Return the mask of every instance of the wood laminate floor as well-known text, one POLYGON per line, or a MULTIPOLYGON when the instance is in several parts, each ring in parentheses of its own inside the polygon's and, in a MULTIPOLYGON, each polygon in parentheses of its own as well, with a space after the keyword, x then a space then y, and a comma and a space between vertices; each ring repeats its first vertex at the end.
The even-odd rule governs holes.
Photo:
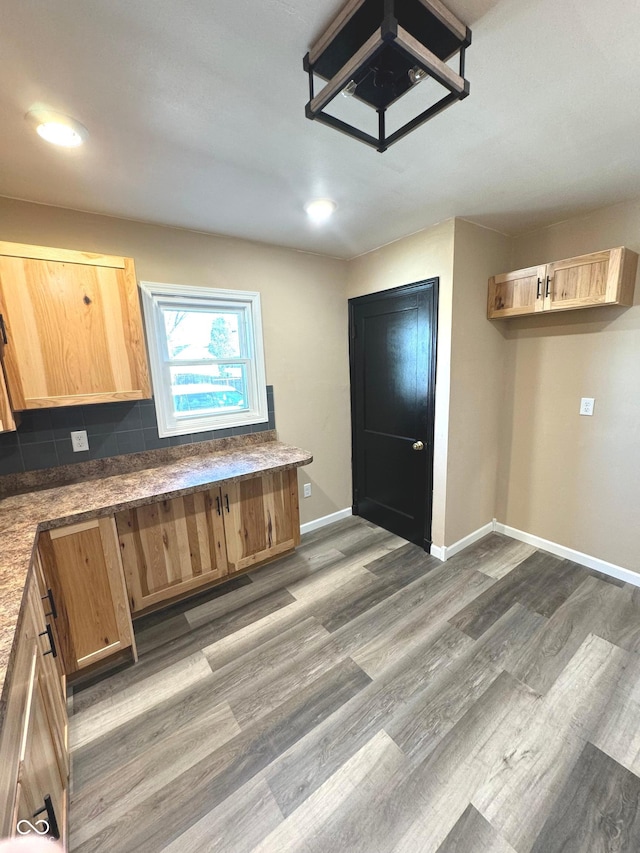
POLYGON ((205 595, 136 623, 140 663, 73 692, 70 725, 73 786, 70 808, 70 851, 266 853, 577 853, 638 853, 640 844, 640 590, 493 533, 446 563, 355 517, 305 536, 298 552, 205 595))

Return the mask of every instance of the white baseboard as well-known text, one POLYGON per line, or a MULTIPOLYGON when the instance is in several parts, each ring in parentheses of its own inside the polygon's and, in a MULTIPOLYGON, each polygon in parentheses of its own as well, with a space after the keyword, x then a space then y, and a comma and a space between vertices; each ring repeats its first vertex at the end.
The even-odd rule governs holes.
POLYGON ((531 534, 495 521, 495 531, 543 550, 561 558, 570 560, 574 562, 636 586, 640 586, 640 573, 627 569, 531 534))
POLYGON ((350 507, 300 525, 300 530, 302 535, 313 531, 346 518, 352 516, 352 508, 350 507))
POLYGON ((432 545, 430 553, 439 559, 443 562, 452 557, 466 548, 495 530, 495 522, 493 521, 486 524, 477 530, 459 540, 450 546, 443 546, 441 547, 432 545))

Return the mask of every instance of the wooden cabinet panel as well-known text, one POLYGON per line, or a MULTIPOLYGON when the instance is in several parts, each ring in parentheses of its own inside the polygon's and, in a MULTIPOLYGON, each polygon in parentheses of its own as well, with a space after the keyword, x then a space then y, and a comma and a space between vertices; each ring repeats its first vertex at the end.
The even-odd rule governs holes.
POLYGON ((544 300, 545 266, 524 269, 492 277, 489 281, 488 314, 489 318, 496 318, 525 315, 542 311, 544 307, 544 300))
POLYGON ((43 610, 43 599, 48 608, 52 607, 46 588, 43 590, 43 579, 39 563, 32 566, 33 577, 29 589, 28 607, 34 625, 37 638, 37 646, 40 653, 38 675, 61 777, 67 780, 69 773, 69 765, 67 735, 66 680, 62 670, 62 662, 57 652, 60 645, 59 639, 53 634, 54 617, 51 609, 43 610))
POLYGON ((66 823, 66 791, 69 768, 67 745, 67 720, 64 683, 49 646, 45 615, 36 578, 32 570, 26 589, 21 623, 18 633, 0 745, 0 835, 15 835, 17 820, 47 819, 46 813, 35 816, 45 805, 45 798, 50 797, 50 806, 55 812, 62 836, 66 823))
POLYGON ((21 625, 15 639, 16 647, 7 697, 7 705, 2 727, 0 742, 0 813, 0 837, 8 836, 15 830, 14 803, 26 723, 33 680, 34 656, 36 652, 36 640, 35 627, 25 608, 21 625))
POLYGON ((225 535, 227 544, 227 554, 230 573, 239 571, 293 549, 300 542, 299 512, 297 482, 297 473, 295 469, 224 485, 223 490, 225 535))
POLYGON ((38 820, 47 820, 50 837, 64 838, 64 829, 66 821, 66 777, 61 775, 46 706, 46 701, 39 672, 41 657, 38 650, 33 658, 33 672, 27 720, 20 765, 20 782, 16 794, 16 801, 14 830, 20 820, 26 820, 33 824, 38 820))
POLYGON ((568 310, 599 305, 616 304, 632 305, 633 299, 633 288, 637 266, 637 255, 622 248, 578 257, 549 264, 547 268, 548 284, 545 310, 568 310))
POLYGON ((0 318, 0 432, 15 431, 17 424, 13 413, 5 376, 3 364, 4 344, 4 318, 0 318))
POLYGON ((21 244, 0 243, 0 308, 6 327, 5 369, 14 410, 143 399, 151 396, 134 265, 131 259, 25 246, 21 244))
POLYGON ((527 315, 532 313, 579 309, 604 305, 632 306, 638 263, 638 254, 621 247, 492 277, 489 281, 488 317, 493 319, 527 315))
POLYGON ((123 575, 114 518, 104 518, 45 532, 40 535, 38 546, 47 585, 52 589, 57 609, 57 634, 65 673, 70 674, 131 647, 135 658, 135 646, 123 575))
POLYGON ((227 562, 220 490, 216 488, 175 499, 156 503, 120 513, 116 516, 116 520, 131 610, 135 613, 227 576, 227 562))

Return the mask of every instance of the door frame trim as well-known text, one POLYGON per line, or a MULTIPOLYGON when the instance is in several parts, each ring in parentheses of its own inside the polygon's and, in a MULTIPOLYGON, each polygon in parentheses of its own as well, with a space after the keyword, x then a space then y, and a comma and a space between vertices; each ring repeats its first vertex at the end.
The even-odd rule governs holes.
POLYGON ((348 299, 349 341, 350 409, 351 419, 352 483, 352 514, 358 516, 358 506, 356 496, 356 468, 355 409, 355 363, 353 342, 355 337, 354 310, 356 306, 404 295, 409 295, 413 292, 431 292, 433 303, 433 322, 431 328, 431 350, 432 356, 429 368, 429 379, 428 388, 433 389, 427 400, 427 432, 428 448, 427 471, 427 493, 430 497, 431 515, 424 519, 424 527, 423 546, 426 552, 430 552, 432 541, 433 489, 436 386, 439 298, 439 276, 381 291, 348 299))

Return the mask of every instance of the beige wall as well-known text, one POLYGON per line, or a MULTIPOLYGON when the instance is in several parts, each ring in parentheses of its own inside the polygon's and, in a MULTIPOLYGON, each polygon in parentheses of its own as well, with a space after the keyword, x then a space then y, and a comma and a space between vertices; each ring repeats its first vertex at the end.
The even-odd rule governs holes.
POLYGON ((445 522, 447 494, 447 463, 451 346, 451 324, 453 301, 454 220, 448 220, 352 260, 349 264, 347 292, 349 298, 376 292, 438 276, 440 280, 439 291, 438 339, 434 447, 434 479, 432 541, 438 547, 445 545, 445 522))
MULTIPOLYGON (((502 428, 497 507, 498 521, 624 567, 640 571, 640 313, 640 288, 637 284, 633 309, 601 308, 543 318, 513 320, 500 325, 506 341, 507 382, 502 428), (595 414, 591 419, 578 415, 580 397, 596 397, 595 414)), ((640 253, 640 202, 619 205, 515 239, 512 269, 622 245, 640 253)))
POLYGON ((268 383, 274 386, 277 430, 282 441, 307 448, 314 454, 314 464, 300 470, 299 482, 312 481, 313 497, 301 501, 302 521, 308 521, 351 506, 348 348, 345 262, 250 242, 161 227, 9 200, 0 198, 0 239, 5 240, 116 254, 134 257, 139 280, 257 291, 261 292, 268 383))
POLYGON ((455 225, 453 308, 451 355, 451 391, 450 395, 445 543, 449 546, 492 521, 495 516, 496 494, 496 476, 499 454, 499 439, 505 380, 504 369, 505 341, 500 329, 486 319, 487 281, 491 275, 509 268, 512 243, 506 236, 457 218, 455 225))
POLYGON ((316 456, 313 465, 301 471, 300 480, 313 482, 313 498, 301 500, 302 521, 313 520, 351 505, 349 402, 346 299, 438 276, 440 287, 434 483, 433 544, 449 546, 496 516, 503 523, 622 566, 640 571, 640 537, 636 515, 640 502, 640 285, 634 309, 607 308, 494 323, 485 320, 486 280, 492 273, 624 244, 640 253, 640 202, 617 206, 512 240, 462 220, 449 220, 348 262, 243 241, 0 199, 0 239, 134 256, 139 279, 261 291, 268 381, 275 386, 277 429, 282 440, 308 448, 316 456), (577 415, 581 396, 596 397, 596 414, 590 419, 577 415))

